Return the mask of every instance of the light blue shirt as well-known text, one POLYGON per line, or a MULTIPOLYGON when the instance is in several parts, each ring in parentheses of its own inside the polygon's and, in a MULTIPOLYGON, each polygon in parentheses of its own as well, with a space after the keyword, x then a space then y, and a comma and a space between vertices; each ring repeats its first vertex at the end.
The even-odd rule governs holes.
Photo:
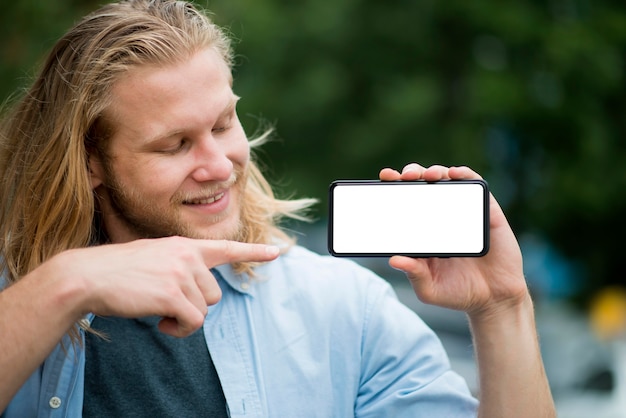
MULTIPOLYGON (((316 255, 300 247, 295 247, 285 255, 258 268, 256 278, 234 274, 230 266, 218 266, 216 276, 223 292, 222 300, 210 308, 204 324, 205 337, 222 384, 231 417, 428 417, 475 417, 478 401, 472 397, 464 380, 450 369, 449 361, 439 340, 415 313, 400 303, 387 282, 349 260, 316 255)), ((82 347, 73 348, 65 336, 65 351, 59 345, 23 386, 0 417, 5 418, 80 417, 82 412, 85 355, 82 347)))

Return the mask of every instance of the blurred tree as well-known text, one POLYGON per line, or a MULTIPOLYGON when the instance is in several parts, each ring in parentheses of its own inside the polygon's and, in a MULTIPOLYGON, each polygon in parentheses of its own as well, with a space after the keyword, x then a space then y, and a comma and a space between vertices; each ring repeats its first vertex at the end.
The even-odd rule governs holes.
MULTIPOLYGON (((381 166, 401 167, 407 162, 471 165, 487 179, 518 234, 532 234, 553 244, 566 258, 574 261, 586 285, 578 292, 584 302, 595 288, 624 281, 621 254, 622 237, 626 235, 626 79, 626 12, 623 2, 614 0, 519 0, 504 3, 493 0, 460 1, 358 0, 213 0, 196 2, 214 12, 216 22, 229 28, 236 40, 237 61, 235 89, 242 96, 239 116, 250 134, 265 120, 276 125, 277 140, 265 146, 260 155, 272 178, 281 185, 281 193, 325 197, 328 183, 337 178, 375 178, 381 166)), ((0 47, 0 91, 4 96, 13 91, 47 47, 78 17, 99 2, 73 0, 32 0, 7 4, 0 19, 0 34, 5 41, 0 47)), ((325 216, 325 200, 320 208, 320 218, 325 216)))
POLYGON ((625 128, 626 102, 624 73, 626 45, 626 11, 622 2, 568 0, 499 2, 491 0, 437 2, 433 1, 307 0, 294 5, 287 2, 213 1, 210 5, 220 23, 228 25, 239 40, 238 50, 243 58, 236 75, 244 109, 277 122, 278 132, 284 140, 267 148, 275 170, 303 192, 322 196, 328 183, 335 178, 373 178, 381 166, 400 167, 407 162, 471 165, 485 176, 519 234, 531 233, 552 243, 568 258, 574 261, 585 284, 578 294, 584 298, 598 287, 624 280, 620 245, 626 229, 626 157, 625 128))
POLYGON ((75 20, 101 3, 95 0, 63 0, 55 1, 33 0, 23 0, 21 1, 3 1, 0 17, 0 38, 2 42, 0 46, 0 97, 4 99, 15 91, 17 87, 25 87, 32 76, 36 65, 43 59, 43 55, 66 30, 73 24, 75 20))

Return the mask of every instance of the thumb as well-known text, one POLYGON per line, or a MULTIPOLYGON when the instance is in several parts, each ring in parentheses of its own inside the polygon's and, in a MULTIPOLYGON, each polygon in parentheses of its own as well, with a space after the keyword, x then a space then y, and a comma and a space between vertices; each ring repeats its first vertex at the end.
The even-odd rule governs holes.
POLYGON ((423 259, 406 257, 407 256, 392 256, 389 261, 389 265, 393 268, 404 272, 411 284, 417 297, 424 303, 432 303, 435 295, 431 271, 429 266, 427 260, 423 259))

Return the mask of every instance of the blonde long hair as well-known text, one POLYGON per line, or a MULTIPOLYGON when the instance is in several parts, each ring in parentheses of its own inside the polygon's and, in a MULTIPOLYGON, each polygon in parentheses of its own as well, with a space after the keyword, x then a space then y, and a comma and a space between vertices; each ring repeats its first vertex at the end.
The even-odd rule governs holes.
MULTIPOLYGON (((187 2, 166 0, 130 0, 107 5, 85 17, 55 44, 34 84, 5 116, 0 124, 0 210, 1 270, 8 282, 13 283, 54 255, 68 249, 87 246, 96 241, 100 232, 97 216, 97 206, 88 173, 88 153, 102 150, 110 132, 101 116, 111 101, 110 94, 112 85, 126 72, 141 65, 162 65, 185 59, 197 51, 209 47, 217 50, 232 69, 233 55, 229 37, 202 12, 187 2)), ((314 199, 282 200, 277 198, 256 164, 251 161, 242 209, 242 242, 292 241, 277 224, 285 217, 303 219, 314 199)), ((252 271, 253 264, 236 265, 239 271, 252 271)), ((253 147, 263 142, 267 133, 250 142, 253 147)))

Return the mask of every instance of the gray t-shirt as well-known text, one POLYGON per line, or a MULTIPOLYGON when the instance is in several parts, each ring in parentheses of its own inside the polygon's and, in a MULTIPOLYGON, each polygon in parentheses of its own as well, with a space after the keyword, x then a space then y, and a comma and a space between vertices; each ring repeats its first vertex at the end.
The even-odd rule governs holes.
POLYGON ((86 334, 85 390, 83 412, 83 417, 227 417, 225 397, 214 365, 210 355, 202 329, 185 338, 171 337, 160 332, 157 327, 159 317, 150 317, 138 319, 106 318, 96 317, 92 323, 94 329, 106 334, 108 341, 90 333, 86 334))

